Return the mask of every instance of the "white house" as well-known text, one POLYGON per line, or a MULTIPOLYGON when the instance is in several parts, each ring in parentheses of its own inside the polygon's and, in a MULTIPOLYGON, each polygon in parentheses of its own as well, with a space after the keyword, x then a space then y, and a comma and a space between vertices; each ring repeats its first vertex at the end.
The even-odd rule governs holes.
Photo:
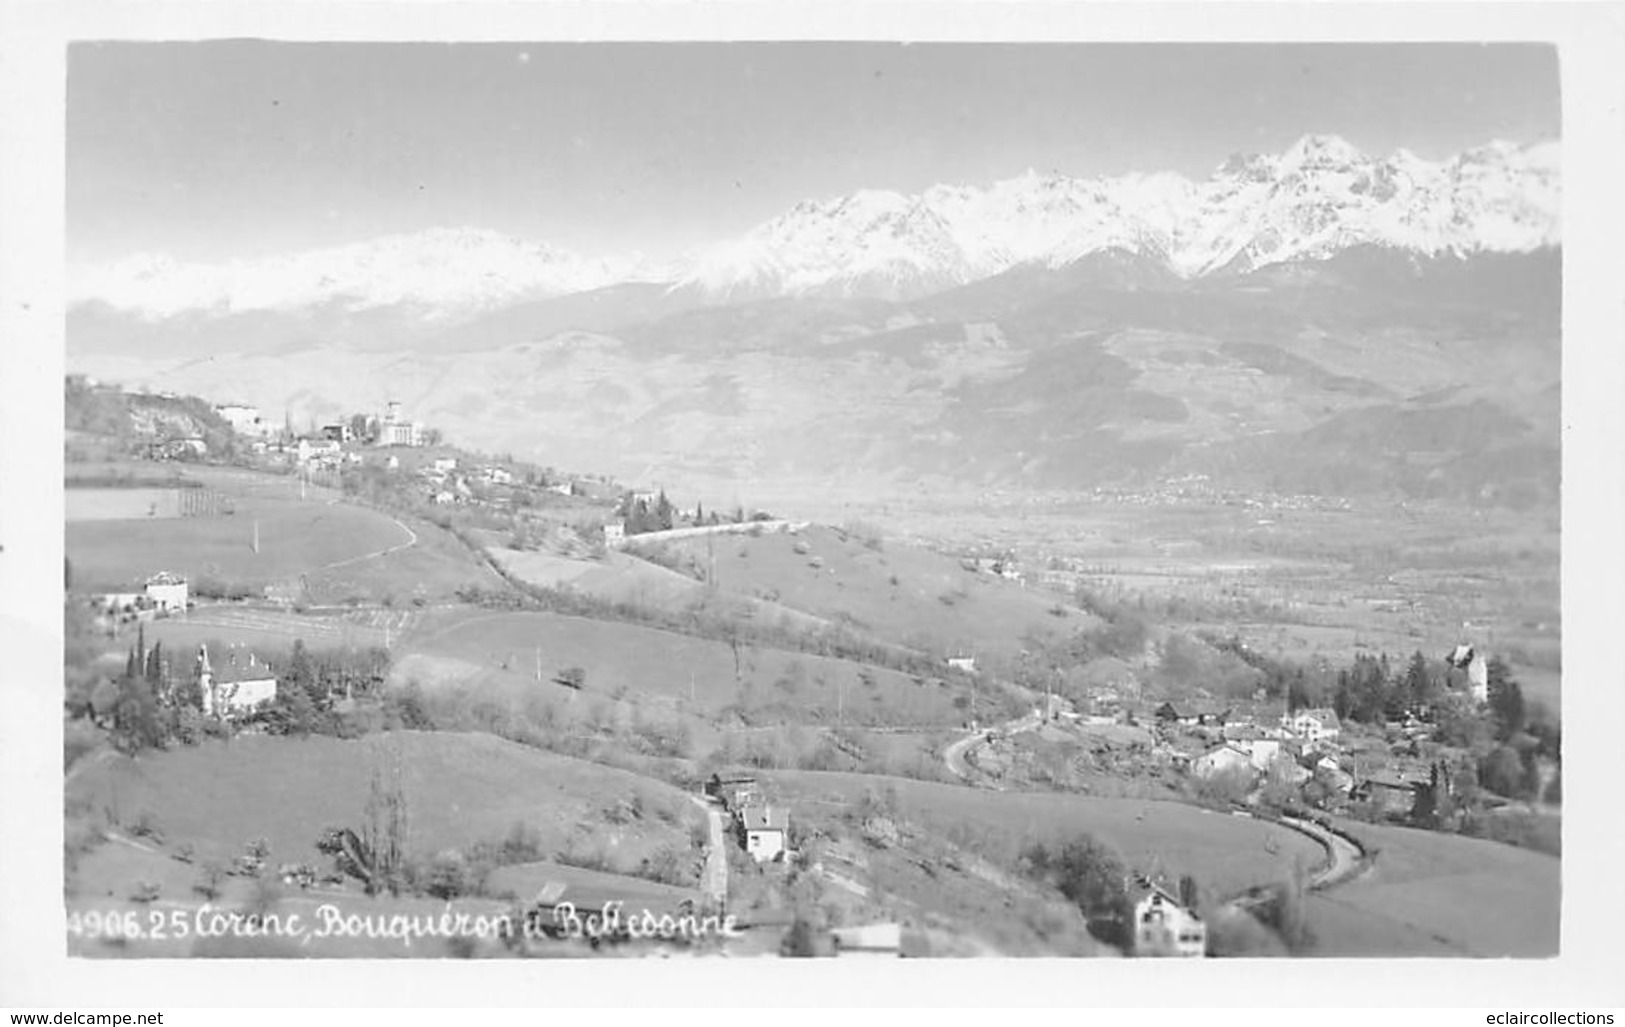
POLYGON ((745 837, 745 850, 759 863, 773 860, 787 849, 788 811, 781 807, 776 808, 770 805, 750 805, 741 810, 740 821, 745 837))
POLYGON ((1206 779, 1236 769, 1252 770, 1254 766, 1251 755, 1236 744, 1228 743, 1216 747, 1191 761, 1191 771, 1195 776, 1206 779))
POLYGON ((1281 726, 1303 737, 1312 744, 1336 739, 1340 734, 1340 723, 1334 711, 1324 708, 1302 709, 1282 715, 1281 726))
POLYGON ((433 460, 432 465, 434 471, 439 474, 447 474, 457 469, 458 463, 457 458, 453 457, 441 457, 433 460))
POLYGON ((604 540, 607 546, 612 548, 617 547, 624 543, 626 537, 624 522, 617 520, 604 523, 603 530, 604 540))
POLYGON ((342 452, 342 448, 339 442, 329 439, 317 439, 301 438, 298 442, 296 451, 298 462, 304 464, 323 458, 337 458, 342 452))
POLYGON ((1134 915, 1134 955, 1141 957, 1171 957, 1200 958, 1206 955, 1206 925, 1199 915, 1184 906, 1166 891, 1142 880, 1136 890, 1138 894, 1134 915))
POLYGON ((206 645, 200 645, 198 655, 198 670, 202 701, 202 711, 205 715, 231 719, 254 710, 274 700, 277 693, 277 682, 274 674, 268 666, 258 663, 256 656, 250 651, 246 662, 238 661, 233 654, 228 657, 228 663, 217 671, 211 664, 206 645))
POLYGON ((147 580, 145 584, 145 595, 157 609, 169 612, 185 612, 189 603, 189 592, 187 580, 183 577, 167 572, 160 572, 147 580))
POLYGON ((1254 768, 1262 770, 1281 758, 1281 744, 1280 740, 1259 737, 1236 743, 1247 752, 1254 768))
POLYGON ((946 660, 948 667, 972 674, 976 673, 976 664, 974 655, 951 655, 946 660))

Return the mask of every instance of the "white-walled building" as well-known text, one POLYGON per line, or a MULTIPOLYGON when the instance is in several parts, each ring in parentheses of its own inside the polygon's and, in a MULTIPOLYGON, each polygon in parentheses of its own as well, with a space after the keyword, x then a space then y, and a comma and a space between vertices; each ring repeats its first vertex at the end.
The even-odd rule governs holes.
POLYGON ((229 654, 225 665, 217 669, 211 663, 206 645, 200 645, 198 655, 198 670, 202 701, 202 711, 205 715, 231 719, 254 711, 276 699, 277 681, 275 675, 267 665, 260 663, 251 651, 245 661, 237 659, 235 653, 229 654))
POLYGON ((1336 739, 1340 734, 1340 723, 1335 712, 1329 709, 1319 708, 1315 709, 1302 709, 1282 715, 1281 726, 1302 737, 1312 744, 1336 739))
POLYGON ((1199 915, 1185 907, 1169 893, 1144 880, 1138 883, 1134 917, 1135 937, 1134 954, 1140 957, 1171 957, 1200 958, 1206 955, 1206 925, 1199 915))
POLYGON ((189 587, 186 578, 167 572, 160 572, 147 580, 145 584, 145 595, 153 603, 156 608, 168 612, 184 612, 189 606, 189 587))
POLYGON ((770 805, 750 805, 741 810, 740 822, 745 838, 745 850, 758 862, 767 862, 776 858, 787 849, 788 813, 783 807, 774 807, 770 805))

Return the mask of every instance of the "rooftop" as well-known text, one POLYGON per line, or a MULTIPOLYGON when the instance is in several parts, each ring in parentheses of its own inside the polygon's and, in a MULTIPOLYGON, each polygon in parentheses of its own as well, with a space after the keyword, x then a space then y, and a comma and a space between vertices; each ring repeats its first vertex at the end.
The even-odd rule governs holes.
POLYGON ((741 814, 742 823, 746 830, 773 830, 786 831, 788 827, 788 811, 783 807, 776 807, 765 805, 752 805, 744 808, 741 814))

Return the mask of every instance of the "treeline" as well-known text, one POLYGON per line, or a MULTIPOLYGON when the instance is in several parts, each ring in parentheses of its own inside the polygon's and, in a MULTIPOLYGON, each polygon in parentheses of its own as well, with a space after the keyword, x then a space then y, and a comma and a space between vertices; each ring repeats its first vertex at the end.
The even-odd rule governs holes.
POLYGON ((683 524, 678 524, 678 513, 662 489, 653 502, 635 497, 633 493, 625 494, 616 512, 623 522, 625 534, 629 536, 670 530, 685 525, 694 527, 713 526, 729 523, 739 524, 748 522, 773 520, 773 515, 764 511, 755 511, 748 516, 742 506, 736 505, 731 514, 720 514, 714 509, 707 512, 702 503, 697 503, 693 516, 682 518, 683 524))

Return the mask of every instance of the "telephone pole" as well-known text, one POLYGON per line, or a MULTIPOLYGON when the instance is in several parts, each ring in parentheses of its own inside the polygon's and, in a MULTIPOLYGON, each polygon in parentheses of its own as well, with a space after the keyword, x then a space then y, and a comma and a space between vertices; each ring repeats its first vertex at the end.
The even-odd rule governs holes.
POLYGON ((260 552, 260 547, 259 528, 257 518, 253 523, 253 541, 252 545, 253 551, 256 555, 260 552))

